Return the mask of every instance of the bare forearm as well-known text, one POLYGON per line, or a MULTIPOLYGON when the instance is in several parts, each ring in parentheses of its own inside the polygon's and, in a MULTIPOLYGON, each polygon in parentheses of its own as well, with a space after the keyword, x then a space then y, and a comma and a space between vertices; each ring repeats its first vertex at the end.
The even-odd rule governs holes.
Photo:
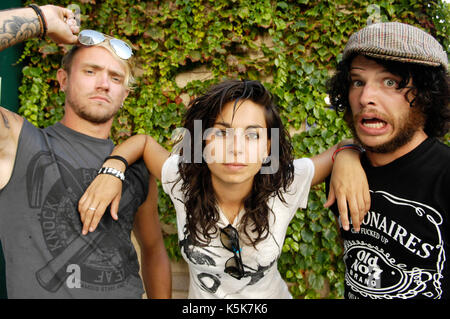
POLYGON ((330 175, 333 168, 332 155, 336 150, 344 145, 352 143, 352 140, 346 139, 331 147, 327 150, 317 155, 312 158, 315 166, 315 173, 314 177, 312 181, 312 185, 318 184, 324 181, 326 177, 330 175))
POLYGON ((161 172, 162 166, 169 155, 169 152, 156 142, 152 137, 144 135, 136 135, 131 137, 127 140, 115 148, 111 155, 119 155, 125 158, 130 165, 143 156, 146 165, 151 174, 161 180, 161 172))
POLYGON ((150 176, 149 183, 149 190, 146 201, 142 204, 136 214, 134 226, 134 232, 136 239, 139 244, 141 251, 142 274, 148 298, 171 298, 171 277, 170 262, 165 247, 158 214, 158 187, 154 178, 150 176))
POLYGON ((331 158, 333 153, 336 149, 338 145, 334 145, 334 146, 323 152, 317 155, 312 158, 313 162, 314 162, 315 170, 314 176, 312 181, 312 185, 315 185, 320 183, 323 182, 326 177, 330 174, 331 174, 332 168, 333 167, 332 160, 331 158))
POLYGON ((76 43, 78 37, 74 34, 79 32, 79 27, 76 22, 74 14, 71 10, 57 6, 51 5, 46 5, 36 8, 42 17, 42 19, 39 18, 37 12, 32 8, 24 8, 0 11, 0 51, 13 45, 31 38, 46 35, 52 40, 57 43, 62 43, 71 44, 76 43))
POLYGON ((144 253, 142 255, 142 274, 145 288, 148 298, 155 299, 166 299, 171 298, 172 283, 171 282, 171 271, 170 262, 166 252, 162 250, 159 255, 152 258, 146 257, 144 253))
POLYGON ((0 50, 3 50, 18 43, 37 36, 41 35, 41 28, 39 19, 35 12, 32 8, 23 8, 21 9, 15 9, 3 11, 0 11, 0 50))
POLYGON ((144 135, 136 135, 131 137, 119 145, 116 146, 111 154, 112 155, 119 155, 125 158, 130 165, 137 161, 137 160, 143 156, 144 151, 147 137, 144 135))

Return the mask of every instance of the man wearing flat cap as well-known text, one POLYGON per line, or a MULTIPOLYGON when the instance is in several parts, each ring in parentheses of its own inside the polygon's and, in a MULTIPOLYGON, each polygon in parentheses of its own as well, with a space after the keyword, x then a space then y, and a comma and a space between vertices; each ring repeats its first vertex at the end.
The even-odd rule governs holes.
POLYGON ((352 35, 347 43, 336 73, 328 83, 330 99, 338 112, 344 112, 344 117, 352 131, 355 139, 365 150, 362 155, 362 162, 368 178, 371 195, 371 207, 362 224, 359 232, 340 230, 344 240, 345 284, 345 297, 349 299, 407 299, 412 298, 449 299, 450 264, 449 246, 450 216, 450 148, 439 140, 449 131, 449 80, 447 55, 440 44, 432 36, 416 27, 400 23, 392 22, 373 24, 352 35))

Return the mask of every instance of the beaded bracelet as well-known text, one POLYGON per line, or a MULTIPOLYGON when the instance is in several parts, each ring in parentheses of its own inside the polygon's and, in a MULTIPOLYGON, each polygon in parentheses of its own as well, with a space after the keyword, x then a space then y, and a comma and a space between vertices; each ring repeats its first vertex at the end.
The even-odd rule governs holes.
POLYGON ((348 145, 344 145, 341 147, 337 148, 334 152, 332 156, 332 162, 334 163, 336 155, 341 151, 345 149, 353 149, 359 151, 360 153, 364 152, 364 149, 358 145, 354 144, 346 144, 348 145))
POLYGON ((47 25, 45 17, 43 13, 40 8, 36 5, 34 4, 30 4, 28 7, 32 8, 35 12, 37 15, 40 22, 41 32, 41 38, 44 39, 47 33, 47 25))

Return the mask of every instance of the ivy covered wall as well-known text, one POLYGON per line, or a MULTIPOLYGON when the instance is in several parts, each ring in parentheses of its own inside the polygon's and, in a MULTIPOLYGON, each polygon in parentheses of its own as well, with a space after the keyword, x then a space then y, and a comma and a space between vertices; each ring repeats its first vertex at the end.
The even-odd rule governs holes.
MULTIPOLYGON (((171 134, 180 124, 181 118, 188 102, 214 83, 227 78, 250 79, 260 80, 273 92, 282 111, 282 116, 292 135, 296 157, 311 156, 323 151, 350 134, 344 122, 327 103, 324 85, 339 59, 349 35, 367 24, 368 20, 383 21, 397 21, 410 23, 430 32, 450 51, 448 22, 449 6, 441 1, 391 0, 378 1, 376 6, 365 0, 346 1, 270 0, 170 0, 150 1, 128 0, 79 0, 83 29, 93 29, 128 40, 133 44, 139 63, 138 82, 135 90, 126 101, 114 123, 111 138, 117 142, 137 133, 147 133, 170 148, 171 134)), ((279 268, 296 298, 340 298, 343 294, 343 275, 342 248, 334 217, 330 211, 323 208, 326 196, 323 185, 314 188, 310 195, 308 209, 298 211, 288 229, 279 268)), ((22 60, 24 64, 23 79, 20 89, 21 113, 37 126, 45 127, 62 118, 64 97, 55 80, 62 54, 69 48, 37 39, 26 43, 22 60)), ((166 226, 166 246, 172 259, 181 258, 175 233, 175 214, 169 198, 160 191, 159 207, 161 219, 166 226)), ((66 6, 76 1, 57 1, 61 5, 66 6)), ((55 1, 33 1, 41 5, 55 1)))

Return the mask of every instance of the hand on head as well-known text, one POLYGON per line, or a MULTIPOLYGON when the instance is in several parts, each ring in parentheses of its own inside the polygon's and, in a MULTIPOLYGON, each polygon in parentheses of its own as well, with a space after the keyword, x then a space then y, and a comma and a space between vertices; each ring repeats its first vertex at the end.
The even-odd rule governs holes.
POLYGON ((51 5, 40 6, 40 8, 45 17, 47 25, 47 35, 55 42, 61 44, 73 44, 77 42, 77 38, 76 34, 78 33, 80 28, 76 22, 74 13, 70 10, 65 8, 60 7, 51 5))

